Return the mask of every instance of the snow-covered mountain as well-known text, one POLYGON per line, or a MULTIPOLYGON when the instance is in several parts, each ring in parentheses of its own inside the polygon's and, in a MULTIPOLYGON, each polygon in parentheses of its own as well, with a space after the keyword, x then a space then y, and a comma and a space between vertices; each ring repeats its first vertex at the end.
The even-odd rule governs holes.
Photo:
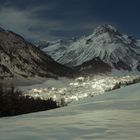
POLYGON ((68 68, 59 64, 52 59, 52 58, 47 55, 42 51, 41 50, 25 40, 19 35, 13 32, 4 30, 5 29, 0 29, 0 80, 3 79, 9 78, 12 79, 16 77, 20 77, 28 79, 29 78, 37 76, 42 77, 51 77, 64 76, 69 75, 70 72, 72 72, 71 69, 68 68))
POLYGON ((110 25, 103 25, 98 27, 97 27, 93 33, 91 35, 82 37, 80 38, 66 41, 62 41, 47 45, 47 47, 44 46, 42 50, 44 51, 54 59, 58 62, 67 66, 71 67, 88 68, 92 67, 96 69, 103 69, 105 68, 107 70, 116 69, 120 70, 121 69, 130 71, 135 70, 136 70, 140 71, 140 41, 135 40, 134 38, 127 35, 121 33, 114 27, 110 25))

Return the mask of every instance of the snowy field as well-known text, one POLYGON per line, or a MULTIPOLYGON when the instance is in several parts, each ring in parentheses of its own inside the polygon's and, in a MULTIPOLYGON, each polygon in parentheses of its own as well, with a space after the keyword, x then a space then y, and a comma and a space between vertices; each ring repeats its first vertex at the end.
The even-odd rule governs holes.
POLYGON ((128 76, 122 75, 124 76, 105 75, 95 75, 97 76, 81 77, 74 79, 63 78, 59 78, 59 80, 52 79, 48 79, 47 81, 42 84, 25 87, 19 87, 27 93, 25 94, 35 97, 40 97, 43 99, 53 98, 55 100, 60 104, 66 104, 70 103, 74 101, 79 101, 85 99, 83 98, 91 97, 105 93, 107 91, 108 91, 125 86, 125 85, 133 83, 133 81, 137 79, 139 82, 140 80, 140 75, 132 75, 128 76))
POLYGON ((34 140, 139 140, 140 138, 140 84, 136 84, 123 88, 106 93, 102 95, 97 96, 92 99, 91 98, 85 102, 81 104, 77 105, 73 105, 66 107, 49 111, 24 115, 14 117, 0 118, 0 140, 27 140, 25 139, 34 140))

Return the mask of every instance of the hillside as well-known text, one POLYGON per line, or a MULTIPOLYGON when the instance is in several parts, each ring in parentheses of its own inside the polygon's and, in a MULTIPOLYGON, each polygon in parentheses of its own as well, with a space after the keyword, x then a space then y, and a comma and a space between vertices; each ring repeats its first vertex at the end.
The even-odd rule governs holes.
POLYGON ((26 41, 24 38, 17 34, 13 32, 0 29, 0 70, 1 76, 0 74, 0 79, 5 79, 9 80, 14 79, 23 79, 39 77, 50 77, 57 78, 57 76, 67 76, 71 74, 72 72, 72 70, 71 69, 61 65, 56 62, 42 51, 38 48, 36 47, 32 44, 26 41))
POLYGON ((140 136, 139 130, 140 128, 140 99, 139 88, 140 84, 135 84, 137 85, 132 85, 118 90, 112 91, 103 95, 99 95, 92 99, 92 98, 78 105, 71 105, 71 106, 45 112, 35 113, 31 114, 8 118, 1 118, 0 121, 0 135, 2 140, 17 140, 21 139, 40 140, 47 140, 45 139, 54 140, 66 140, 64 139, 73 140, 103 140, 138 140, 140 136))

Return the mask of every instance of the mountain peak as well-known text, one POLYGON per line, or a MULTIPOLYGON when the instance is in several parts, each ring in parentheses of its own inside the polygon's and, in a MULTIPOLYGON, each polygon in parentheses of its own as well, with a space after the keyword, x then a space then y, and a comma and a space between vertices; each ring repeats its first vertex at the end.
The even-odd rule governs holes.
POLYGON ((56 46, 55 47, 50 45, 47 49, 44 49, 47 54, 48 54, 58 62, 67 66, 72 67, 80 67, 86 64, 86 67, 90 65, 94 67, 95 65, 95 58, 99 58, 98 62, 103 62, 110 66, 112 69, 127 70, 129 71, 134 70, 138 70, 140 63, 140 45, 139 41, 137 41, 132 37, 124 34, 120 32, 114 27, 108 24, 98 26, 92 34, 87 36, 82 37, 76 40, 67 47, 64 48, 66 49, 62 49, 62 45, 61 44, 56 46))
POLYGON ((95 30, 95 33, 96 35, 108 32, 112 33, 119 34, 118 30, 113 26, 109 24, 106 24, 98 26, 95 30))

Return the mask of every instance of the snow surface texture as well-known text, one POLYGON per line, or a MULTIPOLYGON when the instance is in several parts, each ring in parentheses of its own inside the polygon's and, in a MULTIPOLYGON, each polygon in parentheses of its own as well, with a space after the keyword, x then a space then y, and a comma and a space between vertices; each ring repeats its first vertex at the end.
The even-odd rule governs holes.
POLYGON ((123 86, 127 85, 127 83, 133 83, 133 80, 138 79, 140 79, 140 77, 139 75, 121 76, 101 75, 97 75, 95 76, 83 77, 79 77, 75 79, 61 78, 57 79, 59 80, 52 79, 48 79, 45 83, 37 85, 30 86, 24 87, 18 87, 20 88, 25 91, 26 91, 26 94, 36 98, 37 97, 39 97, 45 99, 52 98, 58 102, 62 106, 71 102, 80 100, 88 97, 92 97, 97 95, 102 94, 107 91, 109 91, 115 88, 121 88, 119 87, 115 87, 119 84, 121 84, 123 86))
POLYGON ((75 105, 71 106, 44 112, 36 113, 14 117, 0 118, 0 140, 23 140, 27 139, 32 140, 139 140, 140 136, 140 92, 139 90, 140 84, 135 84, 137 85, 133 85, 118 90, 107 93, 103 95, 96 96, 95 98, 91 99, 86 102, 79 105, 75 105))
POLYGON ((130 67, 134 70, 136 69, 139 63, 140 59, 140 45, 139 41, 136 40, 129 36, 122 34, 115 28, 110 25, 103 25, 105 26, 100 26, 96 28, 92 35, 86 36, 80 38, 63 41, 59 41, 51 43, 42 49, 44 51, 49 55, 55 60, 58 62, 66 65, 72 67, 78 66, 95 58, 98 57, 103 61, 108 64, 113 68, 114 68, 114 63, 116 64, 120 62, 120 61, 124 63, 130 67))

